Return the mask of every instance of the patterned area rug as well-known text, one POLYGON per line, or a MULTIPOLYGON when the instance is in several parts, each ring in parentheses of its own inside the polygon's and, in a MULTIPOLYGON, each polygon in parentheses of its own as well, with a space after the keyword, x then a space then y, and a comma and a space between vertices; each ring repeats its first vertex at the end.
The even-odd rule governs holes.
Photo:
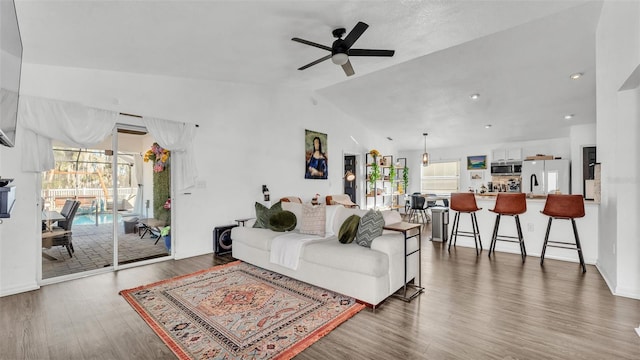
POLYGON ((352 298, 325 290, 242 262, 237 261, 199 272, 119 292, 123 296, 180 359, 290 359, 365 307, 352 298))

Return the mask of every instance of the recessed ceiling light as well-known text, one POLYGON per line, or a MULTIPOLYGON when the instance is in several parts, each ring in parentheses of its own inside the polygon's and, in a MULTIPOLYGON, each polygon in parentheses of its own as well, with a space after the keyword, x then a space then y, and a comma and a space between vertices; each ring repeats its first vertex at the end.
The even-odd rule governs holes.
POLYGON ((574 73, 570 75, 570 79, 575 80, 580 79, 582 77, 583 73, 579 72, 575 73, 574 73))
POLYGON ((473 100, 477 100, 480 96, 481 95, 477 93, 473 93, 475 94, 470 95, 470 98, 473 100))
POLYGON ((490 124, 488 124, 484 126, 486 127, 484 128, 488 129, 492 127, 492 125, 490 124))
POLYGON ((564 118, 565 120, 569 120, 573 118, 574 116, 574 114, 568 114, 564 116, 564 118))

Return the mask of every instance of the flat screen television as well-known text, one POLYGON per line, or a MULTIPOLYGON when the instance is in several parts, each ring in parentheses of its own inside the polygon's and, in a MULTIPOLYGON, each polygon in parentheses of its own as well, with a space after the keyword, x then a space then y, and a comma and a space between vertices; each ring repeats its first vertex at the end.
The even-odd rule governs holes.
POLYGON ((14 0, 0 0, 0 144, 11 147, 15 145, 18 105, 23 48, 19 29, 14 0))

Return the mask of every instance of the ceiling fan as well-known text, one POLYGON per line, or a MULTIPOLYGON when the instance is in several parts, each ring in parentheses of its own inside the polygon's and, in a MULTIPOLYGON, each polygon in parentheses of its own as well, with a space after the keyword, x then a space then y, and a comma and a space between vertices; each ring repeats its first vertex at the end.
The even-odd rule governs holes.
POLYGON ((333 36, 337 38, 330 47, 306 40, 294 37, 293 41, 323 49, 332 53, 299 68, 298 70, 303 70, 326 60, 331 59, 334 64, 341 65, 346 75, 349 76, 354 75, 354 71, 349 59, 350 56, 377 56, 390 57, 394 55, 394 50, 355 49, 350 48, 364 32, 369 26, 363 22, 359 22, 343 40, 342 37, 346 32, 345 28, 339 28, 332 31, 333 36))

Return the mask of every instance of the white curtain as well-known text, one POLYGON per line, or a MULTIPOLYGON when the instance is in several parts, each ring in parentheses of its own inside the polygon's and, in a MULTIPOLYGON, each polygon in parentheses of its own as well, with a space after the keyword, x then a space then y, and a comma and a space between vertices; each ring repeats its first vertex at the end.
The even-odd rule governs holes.
POLYGON ((132 184, 137 184, 137 191, 134 204, 133 214, 141 216, 142 215, 143 207, 143 162, 141 154, 136 154, 130 155, 120 155, 121 158, 133 164, 132 179, 132 184))
POLYGON ((26 172, 41 172, 54 168, 55 164, 53 153, 52 140, 57 140, 69 145, 81 148, 91 147, 99 143, 106 137, 110 135, 118 117, 118 112, 91 108, 79 104, 29 96, 20 96, 18 120, 23 129, 22 154, 23 152, 22 170, 26 172))
POLYGON ((193 141, 196 133, 194 124, 190 124, 145 117, 143 121, 149 132, 156 140, 159 145, 164 148, 171 151, 171 166, 174 172, 175 184, 177 190, 182 191, 195 186, 195 182, 197 177, 197 171, 194 160, 193 141))

